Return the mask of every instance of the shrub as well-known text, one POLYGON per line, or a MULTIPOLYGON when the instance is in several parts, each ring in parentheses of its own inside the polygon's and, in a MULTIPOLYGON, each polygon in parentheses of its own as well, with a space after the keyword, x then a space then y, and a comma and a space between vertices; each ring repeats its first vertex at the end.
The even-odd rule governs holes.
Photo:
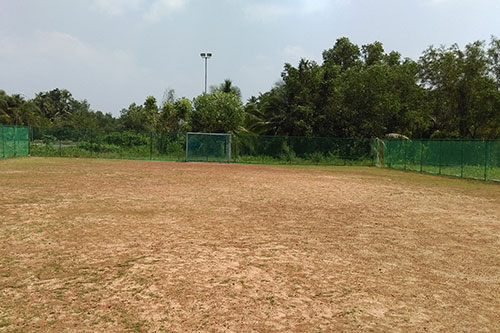
POLYGON ((320 152, 316 151, 307 155, 307 159, 308 159, 314 163, 314 164, 318 164, 323 161, 324 157, 324 155, 320 152))
POLYGON ((149 145, 149 136, 145 134, 127 131, 122 132, 114 132, 107 134, 104 138, 104 142, 108 144, 119 146, 129 146, 127 147, 149 145))
POLYGON ((42 137, 42 141, 45 145, 52 146, 56 140, 56 137, 52 135, 43 135, 42 137))
POLYGON ((83 150, 90 151, 98 153, 119 153, 120 151, 120 147, 116 145, 109 144, 103 143, 102 144, 96 143, 91 143, 84 141, 77 143, 77 148, 83 150))

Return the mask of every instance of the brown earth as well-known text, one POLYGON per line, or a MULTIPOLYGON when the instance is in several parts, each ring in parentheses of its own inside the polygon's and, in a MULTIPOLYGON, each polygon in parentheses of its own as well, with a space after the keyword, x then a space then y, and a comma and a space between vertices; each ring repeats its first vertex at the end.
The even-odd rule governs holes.
POLYGON ((0 160, 0 331, 157 332, 216 332, 443 331, 500 332, 500 185, 371 168, 297 168, 270 166, 35 158, 0 160))

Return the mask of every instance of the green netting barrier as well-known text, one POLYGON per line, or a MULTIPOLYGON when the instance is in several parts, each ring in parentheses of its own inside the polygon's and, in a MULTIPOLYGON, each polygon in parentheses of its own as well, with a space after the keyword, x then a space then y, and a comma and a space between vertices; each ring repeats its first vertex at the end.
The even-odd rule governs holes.
POLYGON ((52 128, 32 128, 31 156, 87 157, 179 161, 202 161, 271 164, 312 164, 335 165, 373 165, 373 154, 371 140, 367 139, 351 139, 303 137, 268 136, 233 134, 145 132, 123 131, 107 131, 99 129, 74 129, 50 127, 52 128))
POLYGON ((0 157, 5 158, 26 156, 30 154, 29 127, 9 126, 0 125, 0 157))
POLYGON ((377 164, 389 168, 441 175, 472 179, 491 181, 500 181, 500 141, 486 140, 398 140, 392 139, 388 140, 378 141, 376 149, 377 153, 377 164))
POLYGON ((29 127, 0 126, 0 157, 33 155, 38 156, 82 157, 177 161, 200 161, 267 164, 370 165, 440 175, 500 182, 500 140, 421 140, 338 138, 276 136, 263 136, 242 134, 186 133, 146 132, 126 131, 108 131, 101 129, 31 128, 31 145, 27 144, 29 136, 29 127))
POLYGON ((32 128, 31 155, 36 156, 82 157, 128 159, 136 159, 182 161, 185 157, 185 133, 166 133, 123 131, 108 131, 100 129, 79 129, 57 128, 54 127, 50 128, 32 128))
POLYGON ((373 157, 371 140, 367 139, 354 139, 309 137, 277 136, 268 136, 246 135, 237 134, 232 136, 232 160, 236 162, 274 164, 281 164, 285 163, 292 164, 352 165, 373 165, 373 157))

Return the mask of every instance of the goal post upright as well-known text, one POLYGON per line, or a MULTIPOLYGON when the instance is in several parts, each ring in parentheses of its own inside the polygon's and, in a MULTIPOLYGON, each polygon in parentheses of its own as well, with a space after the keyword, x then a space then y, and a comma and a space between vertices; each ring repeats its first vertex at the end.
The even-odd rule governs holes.
POLYGON ((187 132, 186 135, 186 148, 185 146, 186 160, 184 161, 188 162, 189 161, 188 158, 188 150, 189 136, 190 132, 187 132))
POLYGON ((227 163, 230 163, 231 161, 231 154, 232 140, 232 136, 231 134, 227 134, 229 135, 228 140, 227 144, 226 142, 228 152, 227 157, 227 163))

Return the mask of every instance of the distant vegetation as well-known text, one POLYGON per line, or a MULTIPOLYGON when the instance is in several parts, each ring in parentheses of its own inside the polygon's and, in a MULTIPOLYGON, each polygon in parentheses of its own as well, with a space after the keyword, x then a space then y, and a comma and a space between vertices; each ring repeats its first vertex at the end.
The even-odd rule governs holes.
POLYGON ((169 91, 160 103, 151 95, 141 104, 133 104, 122 110, 119 117, 115 118, 110 114, 92 110, 88 102, 75 100, 69 91, 61 89, 38 93, 33 99, 27 99, 18 94, 9 95, 0 89, 0 124, 41 127, 91 128, 109 131, 128 130, 138 132, 178 132, 193 131, 292 136, 343 137, 381 137, 389 133, 397 133, 413 138, 500 138, 500 39, 492 37, 489 43, 479 41, 468 44, 463 50, 456 45, 448 47, 428 47, 417 61, 402 57, 397 51, 386 53, 380 41, 358 47, 347 38, 339 38, 333 47, 324 51, 322 65, 303 58, 296 67, 285 63, 280 82, 269 91, 251 98, 244 104, 241 100, 241 91, 229 80, 212 88, 209 94, 203 94, 191 100, 183 97, 176 99, 173 91, 169 91))

